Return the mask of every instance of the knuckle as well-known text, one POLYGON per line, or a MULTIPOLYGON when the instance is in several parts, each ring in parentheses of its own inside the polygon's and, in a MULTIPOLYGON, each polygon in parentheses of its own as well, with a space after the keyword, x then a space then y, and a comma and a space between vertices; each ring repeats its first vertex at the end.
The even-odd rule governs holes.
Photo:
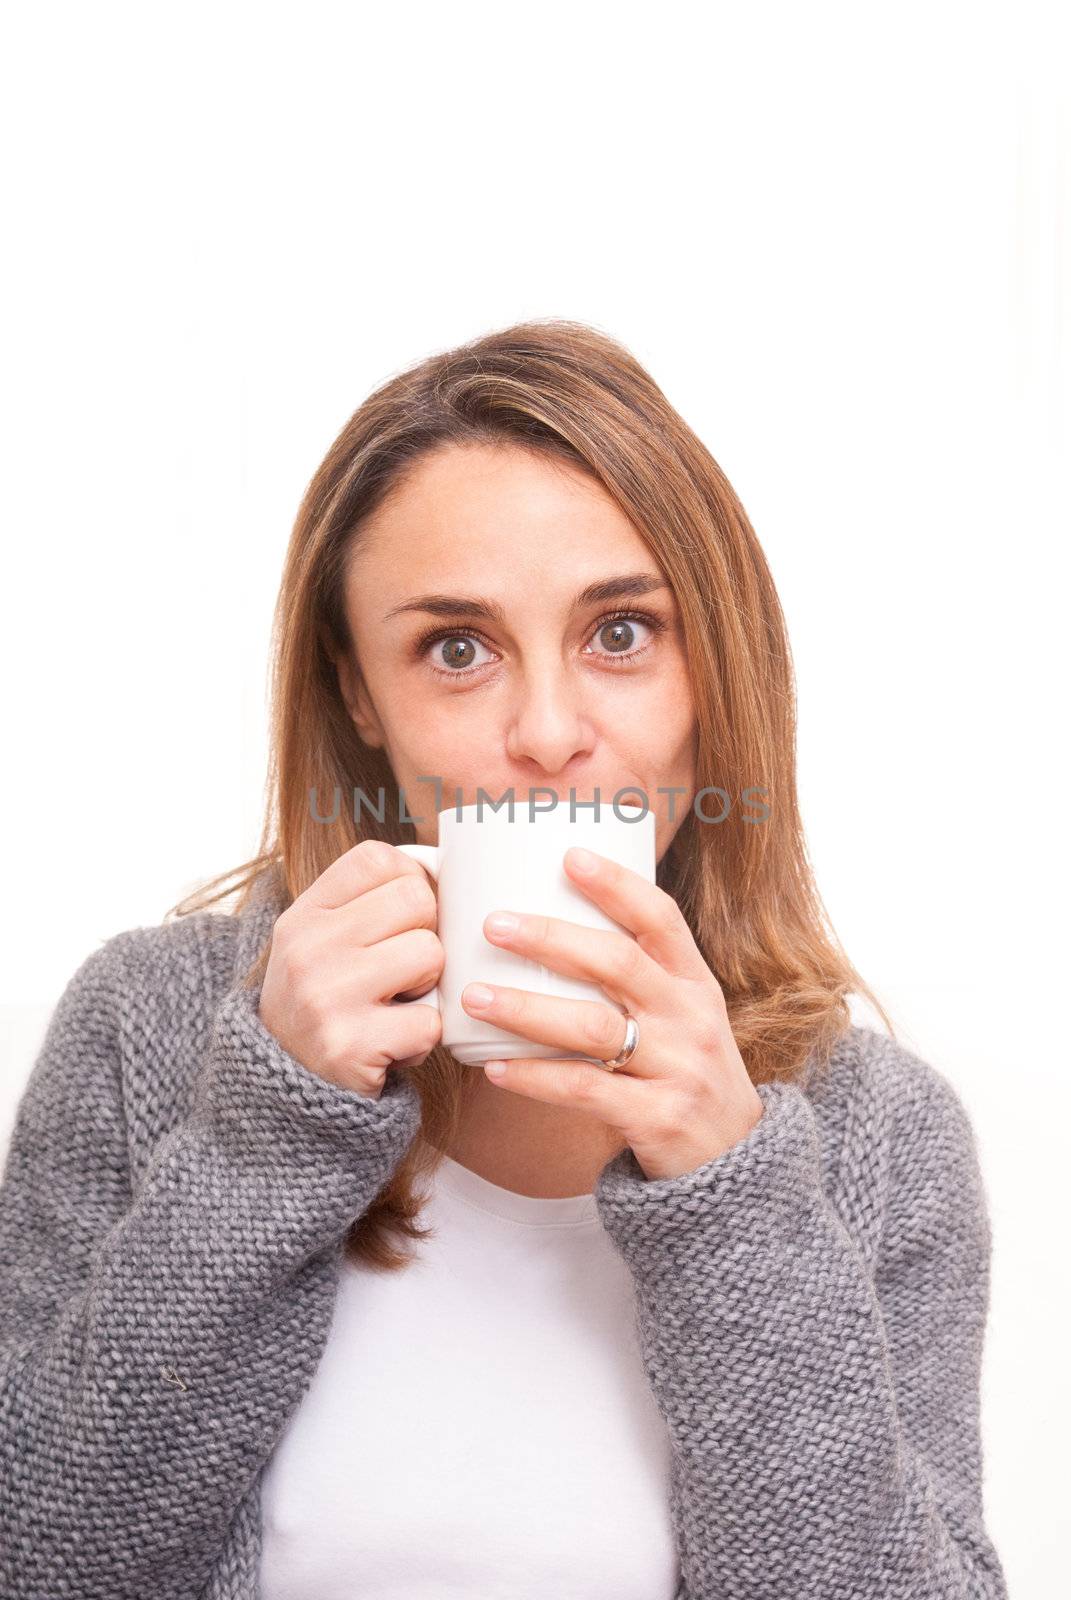
POLYGON ((672 1097, 667 1093, 661 1097, 657 1106, 647 1120, 647 1136, 655 1145, 671 1143, 680 1136, 686 1126, 672 1097))
POLYGON ((659 888, 658 892, 661 898, 664 915, 668 920, 681 926, 687 928, 688 924, 683 910, 679 902, 673 895, 663 888, 659 888))
POLYGON ((710 1048, 716 1048, 721 1042, 728 1019, 728 1010, 724 992, 716 979, 712 976, 709 983, 704 986, 701 1013, 699 1021, 699 1030, 710 1048))
POLYGON ((542 997, 525 990, 496 990, 497 1006, 501 1008, 501 1014, 503 1018, 522 1024, 529 1020, 534 1014, 542 997))
POLYGON ((688 1084, 680 1083, 665 1091, 660 1111, 660 1123, 664 1137, 668 1140, 675 1140, 685 1134, 694 1123, 696 1110, 696 1097, 688 1084))
POLYGON ((325 1034, 331 1031, 335 1015, 334 1008, 328 1003, 328 999, 322 987, 315 987, 302 994, 301 1003, 301 1014, 306 1026, 322 1041, 325 1034))
POLYGON ((708 1013, 699 1029, 700 1047, 705 1057, 712 1059, 716 1058, 722 1045, 723 1036, 720 1020, 717 1016, 708 1013))
POLYGON ((575 1069, 567 1069, 566 1087, 572 1100, 583 1103, 594 1100, 601 1086, 596 1075, 601 1071, 599 1067, 578 1065, 575 1069))
POLYGON ((444 950, 437 933, 431 929, 422 927, 408 930, 409 954, 412 960, 420 963, 420 971, 430 976, 440 972, 444 962, 444 950))
POLYGON ((586 1039, 594 1046, 594 1053, 606 1058, 616 1054, 620 1047, 621 1031, 621 1020, 618 1014, 601 1005, 587 1015, 586 1039))
POLYGON ((317 1038, 317 1053, 319 1058, 328 1069, 336 1074, 340 1069, 353 1064, 353 1052, 348 1032, 337 1023, 326 1021, 320 1027, 317 1038))
POLYGON ((363 865, 378 870, 390 864, 393 859, 393 848, 388 842, 372 838, 359 841, 353 848, 353 855, 363 865))
POLYGON ((413 945, 421 954, 429 959, 439 959, 442 952, 442 947, 440 939, 434 930, 424 927, 410 930, 413 945))
POLYGON ((272 953, 277 952, 281 956, 293 945, 300 925, 295 914, 295 908, 291 906, 279 914, 272 927, 271 940, 272 953))
POLYGON ((436 1007, 430 1006, 420 1008, 428 1013, 423 1037, 425 1041, 425 1049, 431 1049, 440 1041, 442 1032, 442 1022, 441 1015, 436 1007))
POLYGON ((421 920, 434 919, 437 913, 437 904, 435 895, 425 875, 421 872, 417 874, 404 874, 398 881, 408 911, 421 920))
POLYGON ((639 977, 644 960, 644 955, 636 941, 623 935, 617 946, 615 958, 615 975, 619 982, 628 987, 639 977))
POLYGON ((296 991, 303 991, 311 979, 313 968, 312 952, 307 942, 289 933, 281 942, 280 959, 283 973, 289 986, 296 991))
POLYGON ((388 1006, 382 1007, 375 1021, 390 1059, 397 1059, 401 1052, 423 1055, 439 1040, 441 1024, 437 1009, 425 1003, 415 1002, 402 1007, 388 1006))

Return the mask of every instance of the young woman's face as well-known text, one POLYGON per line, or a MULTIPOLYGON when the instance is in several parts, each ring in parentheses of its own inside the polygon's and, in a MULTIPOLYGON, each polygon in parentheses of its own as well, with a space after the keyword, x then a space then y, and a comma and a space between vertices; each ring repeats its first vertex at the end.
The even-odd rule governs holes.
MULTIPOLYGON (((520 805, 533 789, 551 790, 561 803, 595 798, 609 808, 617 791, 638 787, 657 816, 657 855, 660 860, 694 799, 696 747, 694 710, 676 604, 658 566, 630 521, 603 490, 581 471, 512 446, 446 446, 422 458, 361 530, 346 576, 346 608, 359 671, 340 661, 339 676, 350 714, 366 744, 384 748, 422 842, 436 839, 434 776, 442 778, 441 807, 475 803, 478 789, 496 799, 512 790, 520 805)), ((621 802, 641 803, 631 792, 621 802)))

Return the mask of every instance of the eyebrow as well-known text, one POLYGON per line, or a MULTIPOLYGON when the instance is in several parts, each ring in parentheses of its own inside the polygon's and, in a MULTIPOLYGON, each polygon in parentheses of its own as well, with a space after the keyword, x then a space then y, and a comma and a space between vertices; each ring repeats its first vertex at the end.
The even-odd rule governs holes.
MULTIPOLYGON (((405 612, 423 612, 445 617, 464 615, 504 624, 505 618, 502 608, 495 603, 476 596, 453 596, 438 594, 428 594, 396 606, 384 615, 384 621, 405 612)), ((576 609, 624 598, 636 598, 669 587, 664 578, 648 573, 633 573, 609 577, 591 584, 578 592, 573 603, 576 609)))

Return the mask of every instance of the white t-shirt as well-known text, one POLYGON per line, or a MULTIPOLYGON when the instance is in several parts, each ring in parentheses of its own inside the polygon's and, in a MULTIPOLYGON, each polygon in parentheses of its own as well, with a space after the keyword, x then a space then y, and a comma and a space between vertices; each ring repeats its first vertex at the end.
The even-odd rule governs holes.
POLYGON ((641 1367, 630 1273, 598 1220, 593 1195, 537 1199, 498 1187, 447 1157, 435 1173, 421 1218, 436 1234, 414 1245, 415 1260, 390 1274, 343 1261, 335 1313, 321 1363, 265 1469, 262 1484, 263 1541, 261 1579, 263 1600, 536 1600, 671 1600, 681 1581, 669 1508, 669 1435, 641 1367))

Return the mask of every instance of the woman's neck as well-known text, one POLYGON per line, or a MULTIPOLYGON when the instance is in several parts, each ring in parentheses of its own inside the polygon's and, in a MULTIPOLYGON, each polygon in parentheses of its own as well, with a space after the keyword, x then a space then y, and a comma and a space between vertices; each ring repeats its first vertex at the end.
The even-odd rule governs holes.
POLYGON ((446 1154, 486 1180, 516 1193, 541 1198, 558 1198, 591 1193, 605 1164, 626 1146, 623 1137, 593 1116, 528 1098, 488 1082, 478 1065, 465 1069, 481 1076, 471 1087, 457 1134, 442 1146, 446 1154))

